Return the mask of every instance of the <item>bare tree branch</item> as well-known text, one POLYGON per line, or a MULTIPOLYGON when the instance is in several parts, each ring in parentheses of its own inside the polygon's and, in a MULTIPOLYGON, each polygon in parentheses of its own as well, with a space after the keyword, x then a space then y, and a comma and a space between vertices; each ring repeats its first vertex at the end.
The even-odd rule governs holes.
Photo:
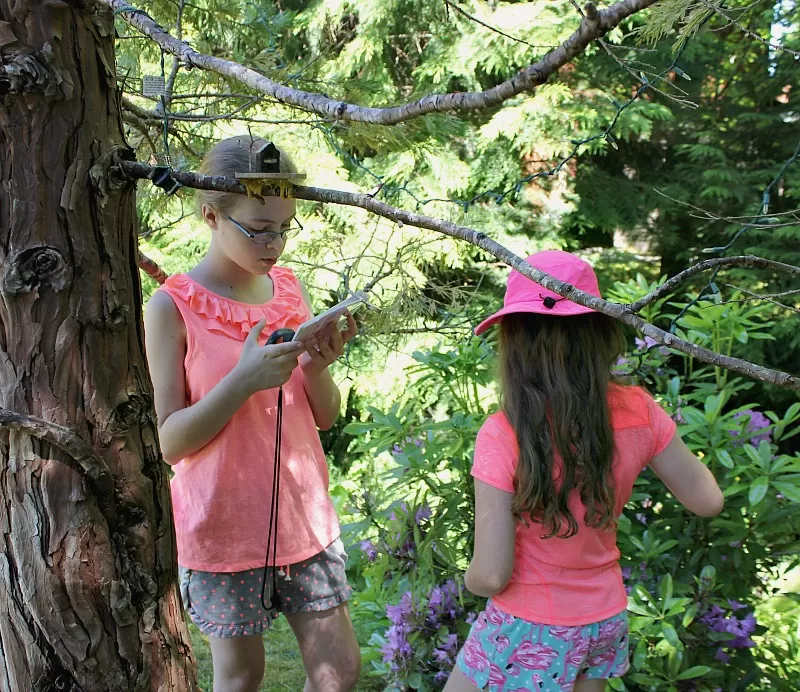
MULTIPOLYGON (((600 37, 597 42, 605 51, 618 65, 622 69, 629 73, 637 82, 641 82, 641 78, 629 64, 614 53, 608 43, 600 37)), ((687 92, 673 84, 670 85, 680 92, 681 96, 676 96, 658 88, 651 82, 649 86, 652 90, 672 100, 681 105, 693 108, 699 107, 699 104, 686 100, 687 92)), ((581 18, 586 18, 586 13, 575 0, 570 0, 570 4, 576 9, 581 18)), ((663 80, 663 74, 654 74, 656 81, 663 80)), ((654 69, 653 66, 648 66, 654 69)))
POLYGON ((670 293, 679 285, 695 275, 713 268, 725 266, 746 267, 750 268, 755 267, 784 272, 800 277, 800 267, 787 264, 750 255, 721 258, 714 258, 702 261, 682 271, 668 280, 656 289, 637 301, 628 305, 629 310, 636 314, 647 305, 660 298, 670 293))
MULTIPOLYGON (((165 101, 167 105, 170 105, 178 72, 180 68, 180 59, 175 55, 171 68, 170 74, 165 86, 165 101)), ((184 0, 178 0, 177 15, 175 29, 176 38, 181 41, 183 37, 182 30, 182 18, 184 6, 184 0)))
POLYGON ((778 212, 741 216, 722 216, 708 210, 672 196, 654 187, 656 193, 677 204, 684 206, 699 213, 696 214, 687 214, 693 218, 722 222, 759 229, 772 229, 795 225, 800 221, 799 209, 794 209, 783 212, 778 212), (782 222, 781 217, 793 218, 794 220, 782 222), (760 219, 761 223, 756 222, 752 219, 760 219))
MULTIPOLYGON (((149 130, 158 126, 163 127, 164 118, 156 113, 143 108, 123 95, 120 100, 124 110, 123 119, 138 130, 148 140, 154 153, 158 150, 149 130)), ((182 132, 174 126, 168 125, 167 132, 178 140, 185 151, 190 155, 196 158, 202 158, 200 154, 189 145, 182 137, 188 133, 182 132)), ((169 115, 167 120, 177 120, 169 115)))
POLYGON ((139 251, 138 256, 138 266, 149 276, 161 286, 168 278, 168 275, 160 268, 156 262, 139 251))
MULTIPOLYGON (((241 112, 262 102, 262 98, 250 96, 247 103, 227 113, 211 115, 194 115, 190 113, 178 113, 168 112, 166 118, 170 122, 210 123, 221 120, 230 121, 252 122, 262 124, 296 124, 312 126, 327 121, 315 119, 282 119, 254 118, 237 115, 241 112)), ((121 102, 124 109, 142 119, 155 124, 164 122, 164 115, 158 110, 149 110, 137 104, 127 96, 122 95, 121 102)), ((168 131, 172 134, 176 131, 171 127, 168 131)), ((178 99, 177 95, 173 100, 178 99)))
MULTIPOLYGON (((292 189, 292 198, 312 201, 358 207, 398 223, 432 230, 467 242, 484 250, 533 281, 574 302, 616 319, 650 337, 659 343, 703 361, 755 379, 786 388, 800 390, 800 377, 761 366, 745 360, 720 354, 682 339, 651 324, 634 313, 630 306, 611 302, 598 298, 533 267, 521 258, 483 233, 467 227, 394 207, 367 195, 327 189, 299 186, 292 189)), ((237 179, 178 171, 172 171, 173 177, 185 187, 248 194, 247 188, 237 179)), ((151 179, 153 167, 137 162, 117 159, 116 163, 124 174, 132 178, 151 179)), ((270 196, 281 193, 276 189, 262 188, 259 195, 270 196)), ((791 269, 791 273, 800 272, 800 268, 782 265, 791 269)), ((729 263, 732 258, 720 258, 716 262, 729 263)))
POLYGON ((534 49, 545 49, 550 50, 558 47, 551 45, 534 45, 524 40, 506 33, 499 29, 484 22, 475 16, 468 13, 458 5, 450 0, 444 0, 445 4, 469 20, 495 33, 511 40, 528 46, 534 49))
POLYGON ((180 58, 183 63, 215 72, 238 81, 283 103, 299 107, 332 119, 391 125, 433 112, 472 111, 494 107, 523 92, 533 90, 582 52, 594 40, 601 37, 626 18, 654 4, 658 0, 623 0, 599 12, 593 3, 586 4, 586 18, 582 19, 578 28, 565 42, 535 63, 520 71, 512 78, 490 89, 480 92, 467 92, 429 95, 404 105, 382 108, 364 107, 328 98, 320 94, 290 88, 235 62, 199 53, 184 42, 173 37, 143 11, 133 7, 124 0, 102 0, 130 24, 148 36, 166 51, 180 58))
POLYGON ((747 36, 758 41, 766 46, 771 50, 778 51, 782 51, 792 55, 796 58, 800 58, 800 52, 788 48, 784 46, 772 43, 752 31, 725 12, 721 7, 707 0, 700 1, 710 10, 726 19, 730 24, 735 26, 747 36))
POLYGON ((754 301, 763 301, 768 302, 786 310, 798 313, 800 314, 800 308, 792 306, 780 302, 775 298, 780 298, 794 296, 800 294, 800 289, 794 289, 778 293, 766 294, 759 294, 743 288, 730 284, 724 284, 725 286, 748 296, 746 298, 723 301, 723 304, 736 303, 742 303, 754 301))

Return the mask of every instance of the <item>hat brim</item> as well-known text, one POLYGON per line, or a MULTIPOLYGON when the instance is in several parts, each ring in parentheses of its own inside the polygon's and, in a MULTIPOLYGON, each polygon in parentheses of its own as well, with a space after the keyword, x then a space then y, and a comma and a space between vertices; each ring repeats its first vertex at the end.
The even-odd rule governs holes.
POLYGON ((545 307, 541 301, 525 303, 519 303, 504 307, 483 321, 474 328, 474 334, 480 335, 496 323, 504 316, 509 314, 524 313, 534 313, 543 314, 561 317, 565 317, 596 312, 595 310, 578 304, 571 301, 564 300, 558 302, 552 309, 545 307))

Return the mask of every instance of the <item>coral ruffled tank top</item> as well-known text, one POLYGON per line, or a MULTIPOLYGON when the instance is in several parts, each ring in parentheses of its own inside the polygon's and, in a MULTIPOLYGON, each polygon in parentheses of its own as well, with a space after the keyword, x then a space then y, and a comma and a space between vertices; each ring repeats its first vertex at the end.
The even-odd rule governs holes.
MULTIPOLYGON (((208 446, 172 466, 175 474, 171 486, 180 566, 210 572, 232 572, 264 567, 270 502, 272 489, 278 389, 254 393, 208 446)), ((262 333, 262 345, 274 330, 286 327, 295 329, 310 316, 298 281, 290 269, 275 266, 270 273, 274 287, 273 299, 262 305, 245 304, 213 293, 184 274, 172 275, 160 289, 172 297, 186 324, 187 349, 184 362, 187 408, 206 396, 236 365, 246 336, 261 319, 268 321, 262 333)), ((300 562, 322 551, 339 536, 340 526, 328 492, 329 478, 325 456, 303 383, 303 374, 298 366, 284 388, 280 491, 276 564, 289 565, 300 562)))

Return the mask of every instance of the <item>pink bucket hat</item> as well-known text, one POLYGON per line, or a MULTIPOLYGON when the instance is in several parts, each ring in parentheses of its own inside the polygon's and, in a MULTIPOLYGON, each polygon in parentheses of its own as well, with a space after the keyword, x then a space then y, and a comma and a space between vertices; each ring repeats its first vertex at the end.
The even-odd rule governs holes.
MULTIPOLYGON (((512 270, 509 277, 504 302, 504 307, 479 324, 475 329, 475 334, 479 335, 500 320, 504 315, 516 313, 538 313, 559 316, 572 316, 596 311, 573 302, 528 279, 516 270, 512 270)), ((570 253, 556 250, 550 250, 533 254, 525 260, 534 267, 593 296, 601 297, 597 277, 592 267, 582 259, 570 253)))

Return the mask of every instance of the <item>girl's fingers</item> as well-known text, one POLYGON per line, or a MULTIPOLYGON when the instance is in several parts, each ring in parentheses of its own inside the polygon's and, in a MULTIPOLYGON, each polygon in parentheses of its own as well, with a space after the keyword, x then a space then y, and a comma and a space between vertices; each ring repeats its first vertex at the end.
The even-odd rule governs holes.
POLYGON ((332 363, 337 357, 334 352, 332 348, 331 341, 333 339, 330 339, 319 342, 319 351, 320 355, 326 363, 332 363))
POLYGON ((328 339, 328 344, 331 350, 337 357, 341 355, 343 351, 343 347, 344 343, 343 339, 343 335, 337 328, 331 335, 329 341, 328 339))
POLYGON ((263 347, 266 353, 269 357, 278 358, 285 356, 295 356, 306 347, 300 342, 281 342, 283 343, 273 344, 263 347))
POLYGON ((315 360, 319 359, 320 353, 318 349, 318 343, 316 339, 306 344, 305 351, 310 357, 315 360))
POLYGON ((251 330, 247 336, 244 343, 244 347, 252 347, 258 345, 258 340, 266 324, 266 319, 261 319, 251 330))
POLYGON ((358 327, 356 322, 349 310, 346 314, 347 326, 345 330, 341 334, 342 339, 345 344, 349 342, 353 337, 357 335, 358 331, 358 327))

